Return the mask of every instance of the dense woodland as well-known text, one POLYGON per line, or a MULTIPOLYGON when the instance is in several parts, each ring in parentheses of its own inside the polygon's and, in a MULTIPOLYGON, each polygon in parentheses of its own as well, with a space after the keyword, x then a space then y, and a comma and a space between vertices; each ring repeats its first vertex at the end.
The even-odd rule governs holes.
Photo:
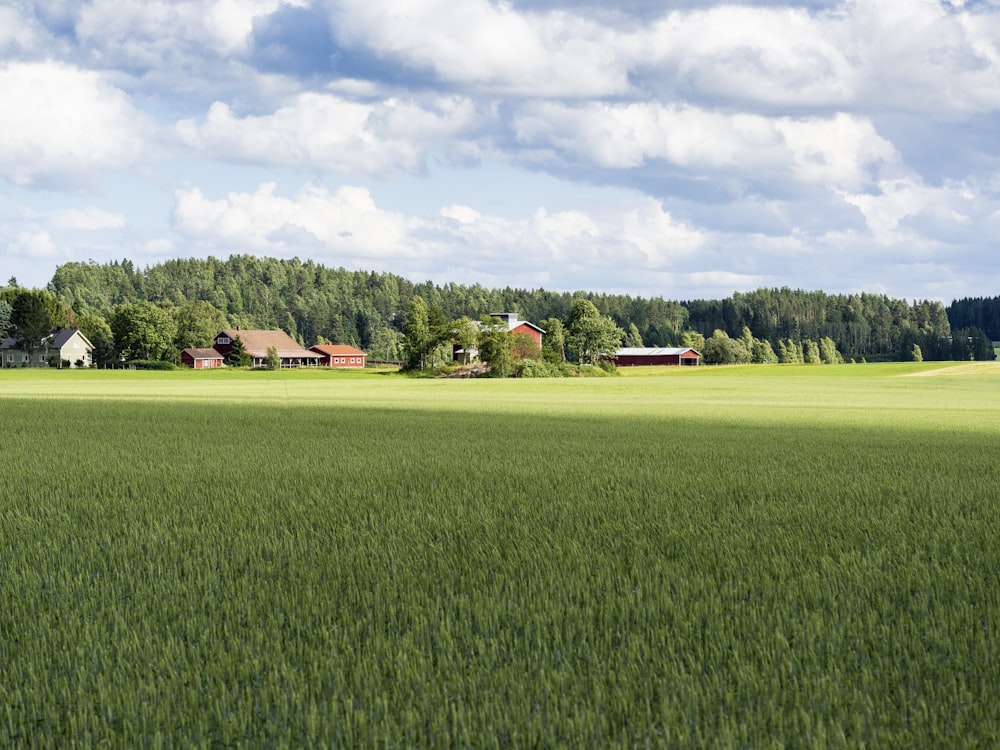
MULTIPOLYGON (((916 346, 924 359, 985 359, 994 356, 990 339, 1000 339, 1000 298, 959 300, 947 309, 941 303, 929 301, 910 302, 876 294, 831 295, 818 291, 762 289, 720 300, 672 301, 623 295, 515 289, 488 289, 479 285, 415 283, 394 274, 328 268, 313 262, 235 255, 227 259, 176 259, 140 270, 129 260, 102 264, 73 262, 58 267, 47 289, 73 319, 112 323, 120 307, 146 301, 176 317, 196 317, 208 328, 223 323, 231 327, 284 329, 307 346, 322 340, 353 344, 379 358, 401 358, 402 336, 410 301, 419 296, 448 319, 477 318, 490 312, 511 311, 530 321, 567 320, 576 299, 585 298, 626 333, 625 345, 670 346, 695 343, 720 331, 736 340, 748 333, 778 352, 811 342, 831 341, 844 359, 888 360, 913 358, 916 346)), ((0 327, 6 303, 8 319, 16 287, 0 288, 0 327)), ((210 343, 179 336, 173 348, 210 343)))

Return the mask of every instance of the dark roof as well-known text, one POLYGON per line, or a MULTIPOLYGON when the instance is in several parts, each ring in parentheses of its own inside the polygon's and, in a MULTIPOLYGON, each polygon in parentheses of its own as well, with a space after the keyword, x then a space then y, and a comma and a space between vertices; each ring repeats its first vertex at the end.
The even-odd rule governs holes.
MULTIPOLYGON (((88 347, 94 348, 90 341, 76 328, 60 328, 50 331, 48 340, 44 342, 48 347, 61 349, 68 341, 78 334, 88 347)), ((0 344, 0 349, 20 349, 20 341, 15 337, 9 337, 0 344)))
POLYGON ((91 342, 76 328, 60 328, 51 332, 52 338, 50 346, 57 348, 61 348, 71 339, 78 334, 88 346, 92 346, 91 342))

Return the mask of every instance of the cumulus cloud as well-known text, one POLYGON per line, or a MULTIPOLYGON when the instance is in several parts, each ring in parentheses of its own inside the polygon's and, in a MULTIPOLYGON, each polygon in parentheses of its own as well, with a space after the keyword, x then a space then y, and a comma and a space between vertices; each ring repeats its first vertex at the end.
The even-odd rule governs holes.
POLYGON ((442 80, 499 93, 532 96, 603 96, 627 91, 627 60, 619 57, 615 30, 577 15, 556 11, 541 14, 519 12, 505 3, 495 3, 485 0, 402 2, 395 0, 334 0, 327 3, 335 36, 348 46, 363 46, 384 57, 391 57, 416 70, 427 70, 442 80))
POLYGON ((387 99, 373 104, 351 100, 335 95, 310 93, 299 96, 294 103, 269 115, 238 117, 227 104, 218 102, 211 107, 203 125, 188 119, 177 124, 177 131, 184 144, 219 158, 258 163, 288 165, 333 172, 351 172, 363 174, 389 174, 397 171, 422 172, 429 150, 436 147, 457 157, 475 158, 477 149, 473 141, 463 141, 463 136, 475 130, 480 118, 471 100, 458 97, 439 97, 423 105, 411 100, 387 99))
POLYGON ((87 184, 104 171, 124 168, 133 163, 140 154, 145 118, 136 110, 123 92, 106 83, 98 74, 73 68, 62 64, 48 63, 11 63, 0 66, 0 100, 17 105, 0 107, 0 174, 16 186, 87 184))
POLYGON ((839 113, 827 118, 770 118, 749 114, 728 114, 687 107, 665 106, 653 103, 618 105, 594 104, 575 106, 551 103, 541 103, 524 107, 514 118, 513 126, 519 141, 526 146, 568 154, 575 160, 592 160, 607 169, 630 169, 658 160, 692 170, 701 175, 722 171, 759 179, 776 178, 792 179, 812 184, 858 186, 868 181, 870 166, 895 159, 894 146, 879 136, 868 119, 839 113))
POLYGON ((7 245, 7 252, 11 255, 34 259, 48 260, 58 258, 64 255, 60 250, 47 231, 40 230, 34 231, 22 231, 7 245))
POLYGON ((293 197, 278 196, 275 184, 261 184, 254 193, 233 193, 211 200, 199 188, 187 188, 176 192, 173 221, 177 232, 209 248, 253 248, 256 252, 286 256, 308 246, 312 257, 351 261, 351 265, 382 267, 387 259, 432 276, 446 267, 474 268, 487 275, 500 262, 523 267, 519 273, 530 273, 536 284, 568 272, 590 274, 598 266, 612 273, 666 270, 694 255, 706 240, 704 232, 675 219, 656 201, 642 198, 637 205, 619 207, 599 216, 576 210, 549 211, 540 206, 531 216, 514 219, 485 214, 475 208, 458 204, 443 207, 432 216, 407 215, 379 208, 367 189, 345 186, 332 192, 322 185, 309 184, 293 197))
POLYGON ((75 19, 75 32, 80 41, 100 54, 102 60, 110 60, 129 67, 149 68, 173 61, 191 53, 208 50, 219 56, 244 55, 248 52, 254 19, 272 13, 284 5, 304 6, 305 0, 94 0, 81 6, 75 19))

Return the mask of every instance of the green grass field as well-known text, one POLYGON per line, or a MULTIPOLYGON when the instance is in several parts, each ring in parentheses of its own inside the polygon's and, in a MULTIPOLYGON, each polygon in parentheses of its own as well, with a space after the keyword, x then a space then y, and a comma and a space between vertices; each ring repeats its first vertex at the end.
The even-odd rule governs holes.
POLYGON ((985 747, 1000 743, 1000 491, 1000 366, 923 364, 630 370, 615 378, 523 381, 421 380, 372 373, 0 371, 0 419, 5 470, 0 480, 0 745, 19 747, 524 746, 985 747))

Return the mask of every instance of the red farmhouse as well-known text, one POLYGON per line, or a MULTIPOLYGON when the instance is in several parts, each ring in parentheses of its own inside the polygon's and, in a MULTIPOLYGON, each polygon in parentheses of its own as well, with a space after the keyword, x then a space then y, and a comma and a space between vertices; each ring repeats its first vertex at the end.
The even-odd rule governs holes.
POLYGON ((315 345, 309 350, 318 354, 323 358, 319 361, 319 365, 337 368, 364 368, 366 353, 348 345, 315 345))
POLYGON ((217 350, 210 348, 188 348, 182 351, 181 356, 182 364, 195 369, 207 369, 221 367, 224 362, 224 358, 217 350))

